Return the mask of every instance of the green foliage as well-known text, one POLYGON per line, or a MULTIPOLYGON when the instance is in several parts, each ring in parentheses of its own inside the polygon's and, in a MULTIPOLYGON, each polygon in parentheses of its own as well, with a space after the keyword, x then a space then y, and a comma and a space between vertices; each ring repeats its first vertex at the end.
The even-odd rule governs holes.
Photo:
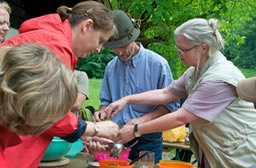
MULTIPOLYGON (((190 19, 198 17, 209 19, 210 18, 216 18, 220 20, 220 30, 226 42, 226 48, 228 56, 230 59, 240 66, 247 68, 252 68, 255 63, 254 55, 256 54, 252 46, 256 43, 251 41, 248 42, 253 44, 251 45, 246 44, 249 33, 245 34, 241 32, 245 32, 249 25, 256 27, 253 21, 256 15, 256 0, 242 0, 244 1, 236 0, 192 0, 137 0, 133 1, 123 0, 119 0, 117 8, 113 9, 120 9, 131 14, 134 18, 142 20, 141 27, 141 37, 146 38, 153 38, 163 41, 157 44, 151 44, 147 47, 164 56, 168 61, 175 77, 179 76, 180 72, 186 69, 180 64, 173 47, 175 43, 173 32, 179 25, 190 19)), ((251 35, 255 35, 255 29, 252 31, 251 35)))
POLYGON ((105 68, 107 64, 115 55, 110 49, 105 49, 100 53, 93 53, 84 58, 78 58, 77 66, 76 69, 81 71, 85 71, 87 74, 89 78, 103 78, 105 68))
MULTIPOLYGON (((226 51, 225 53, 228 57, 228 58, 234 62, 237 66, 249 69, 256 69, 256 58, 255 60, 256 52, 256 41, 255 43, 256 36, 255 31, 256 33, 256 25, 249 22, 248 21, 245 25, 246 29, 239 29, 235 32, 238 32, 236 33, 244 37, 244 43, 240 44, 239 45, 234 42, 230 42, 229 46, 226 51)), ((254 17, 253 19, 254 23, 256 21, 256 17, 254 17)))
MULTIPOLYGON (((167 59, 175 79, 187 68, 182 65, 174 47, 175 43, 175 38, 173 33, 176 28, 187 20, 198 17, 207 19, 212 18, 216 18, 220 20, 220 30, 226 42, 225 54, 229 60, 231 60, 240 67, 254 69, 256 61, 255 57, 256 51, 256 44, 255 39, 256 25, 254 24, 256 20, 256 0, 206 0, 155 0, 110 0, 113 8, 123 10, 131 15, 134 19, 141 19, 141 28, 140 26, 141 33, 140 38, 155 39, 161 42, 148 44, 144 46, 158 53, 167 59)), ((76 68, 87 72, 89 78, 100 78, 103 76, 105 67, 107 63, 113 56, 109 50, 105 50, 99 55, 95 53, 88 56, 82 61, 79 58, 79 66, 76 68)))
POLYGON ((256 75, 256 69, 249 69, 239 68, 242 72, 246 78, 255 77, 256 75))

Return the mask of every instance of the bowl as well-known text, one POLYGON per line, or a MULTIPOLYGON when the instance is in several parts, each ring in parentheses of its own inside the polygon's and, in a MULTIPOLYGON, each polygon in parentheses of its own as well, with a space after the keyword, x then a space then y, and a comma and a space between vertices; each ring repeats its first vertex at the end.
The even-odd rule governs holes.
POLYGON ((69 151, 71 147, 72 143, 70 143, 58 137, 54 137, 48 147, 46 151, 42 160, 43 161, 50 161, 57 160, 66 155, 69 151))
POLYGON ((112 167, 121 168, 131 168, 135 165, 131 164, 133 165, 128 165, 129 163, 128 161, 118 160, 101 160, 100 162, 99 160, 100 168, 114 168, 112 167))
POLYGON ((191 164, 192 163, 177 161, 159 161, 161 162, 157 163, 157 166, 160 168, 195 168, 197 167, 191 164))
POLYGON ((98 162, 88 162, 88 167, 91 168, 99 168, 100 166, 98 162))
POLYGON ((80 140, 75 141, 77 142, 72 143, 71 147, 67 154, 66 155, 66 156, 75 157, 76 157, 78 153, 82 151, 84 148, 83 143, 82 145, 83 141, 79 139, 80 140))
POLYGON ((95 161, 108 160, 117 160, 128 161, 129 156, 131 149, 132 148, 124 148, 124 149, 121 153, 119 157, 120 158, 115 157, 111 157, 110 154, 110 152, 109 151, 105 152, 94 152, 94 159, 95 161))

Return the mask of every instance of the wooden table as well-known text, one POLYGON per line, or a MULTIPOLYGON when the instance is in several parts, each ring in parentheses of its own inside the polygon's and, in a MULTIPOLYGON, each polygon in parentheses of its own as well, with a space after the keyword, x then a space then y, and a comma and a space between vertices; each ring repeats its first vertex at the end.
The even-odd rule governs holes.
POLYGON ((184 160, 178 155, 180 155, 180 151, 183 150, 190 151, 190 146, 185 144, 184 142, 177 142, 163 141, 163 151, 169 151, 175 149, 175 158, 174 156, 173 160, 184 160))
POLYGON ((174 149, 172 148, 179 149, 190 150, 190 146, 185 144, 184 142, 177 142, 163 141, 163 145, 164 149, 168 149, 166 150, 170 149, 174 149))

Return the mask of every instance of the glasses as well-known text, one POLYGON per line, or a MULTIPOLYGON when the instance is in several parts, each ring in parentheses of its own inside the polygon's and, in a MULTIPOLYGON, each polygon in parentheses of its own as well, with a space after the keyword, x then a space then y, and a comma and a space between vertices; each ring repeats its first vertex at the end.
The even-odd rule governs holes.
POLYGON ((176 46, 175 47, 180 54, 181 55, 183 55, 188 52, 197 47, 202 46, 200 45, 196 45, 186 50, 182 50, 176 46))

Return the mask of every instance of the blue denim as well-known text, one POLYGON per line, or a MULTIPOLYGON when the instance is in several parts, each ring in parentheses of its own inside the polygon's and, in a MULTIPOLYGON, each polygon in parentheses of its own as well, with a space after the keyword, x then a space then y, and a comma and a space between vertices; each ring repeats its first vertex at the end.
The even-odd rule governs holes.
POLYGON ((162 133, 154 133, 152 134, 147 134, 140 136, 142 137, 136 138, 126 144, 125 145, 125 146, 129 146, 131 145, 138 140, 138 142, 132 149, 130 153, 129 158, 131 160, 135 159, 139 157, 139 152, 142 151, 154 151, 155 163, 158 163, 162 158, 162 147, 163 149, 162 142, 162 133))

